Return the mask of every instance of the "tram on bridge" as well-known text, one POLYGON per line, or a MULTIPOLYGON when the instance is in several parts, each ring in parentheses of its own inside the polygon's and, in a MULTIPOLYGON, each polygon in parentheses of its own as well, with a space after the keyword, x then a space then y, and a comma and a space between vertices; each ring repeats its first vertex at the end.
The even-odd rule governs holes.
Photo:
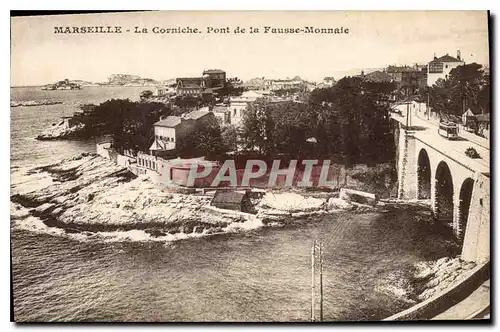
POLYGON ((452 140, 458 138, 458 126, 456 123, 450 122, 441 122, 439 125, 438 134, 450 140, 452 140))

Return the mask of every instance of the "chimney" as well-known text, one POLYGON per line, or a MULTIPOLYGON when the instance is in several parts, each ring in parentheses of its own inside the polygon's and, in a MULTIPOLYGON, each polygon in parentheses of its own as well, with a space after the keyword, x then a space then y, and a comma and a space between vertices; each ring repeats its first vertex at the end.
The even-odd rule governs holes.
POLYGON ((437 60, 436 53, 434 53, 434 60, 437 60))
POLYGON ((364 76, 364 70, 361 71, 361 76, 364 76))
POLYGON ((457 50, 457 59, 459 60, 463 60, 461 58, 461 54, 460 50, 457 50))

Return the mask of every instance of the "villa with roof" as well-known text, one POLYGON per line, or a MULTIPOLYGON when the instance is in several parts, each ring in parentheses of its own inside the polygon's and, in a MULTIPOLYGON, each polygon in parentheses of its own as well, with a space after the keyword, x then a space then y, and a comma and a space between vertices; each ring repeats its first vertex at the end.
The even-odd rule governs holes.
POLYGON ((457 58, 453 57, 447 54, 439 58, 434 55, 434 60, 428 63, 427 70, 427 85, 430 86, 434 85, 438 79, 447 79, 451 70, 457 67, 466 64, 461 57, 460 52, 461 51, 457 51, 457 58))
POLYGON ((154 141, 150 148, 150 153, 155 156, 160 155, 164 152, 170 152, 176 150, 176 143, 192 133, 196 129, 196 125, 202 125, 211 122, 215 124, 217 121, 213 113, 209 111, 208 107, 204 107, 197 110, 181 116, 168 116, 154 123, 154 141))

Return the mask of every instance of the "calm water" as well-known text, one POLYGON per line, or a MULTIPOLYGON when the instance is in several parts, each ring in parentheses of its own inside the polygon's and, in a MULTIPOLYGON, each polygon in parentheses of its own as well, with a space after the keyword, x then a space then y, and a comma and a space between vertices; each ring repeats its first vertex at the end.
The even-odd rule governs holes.
POLYGON ((141 87, 86 87, 81 90, 65 91, 45 91, 36 86, 28 88, 11 88, 11 100, 16 101, 39 100, 51 100, 62 101, 63 104, 29 107, 19 107, 11 108, 11 162, 13 166, 31 166, 35 163, 46 163, 74 155, 76 151, 89 152, 95 152, 95 145, 94 140, 85 142, 77 141, 38 141, 34 138, 52 124, 58 122, 61 116, 70 116, 79 109, 77 105, 88 103, 97 104, 112 98, 128 98, 132 100, 137 100, 140 92, 147 88, 141 87))
MULTIPOLYGON (((20 321, 299 321, 307 321, 310 316, 310 251, 313 238, 324 239, 325 320, 381 319, 411 305, 400 291, 414 262, 446 256, 447 245, 425 220, 425 211, 400 211, 358 214, 338 213, 326 217, 307 219, 282 228, 264 228, 237 234, 228 234, 169 243, 129 242, 107 243, 94 241, 80 242, 64 237, 34 233, 18 229, 15 219, 12 223, 12 259, 15 320, 20 321)), ((83 151, 93 151, 93 142, 39 142, 32 139, 46 126, 64 114, 71 114, 79 103, 98 102, 114 97, 134 97, 144 88, 87 88, 81 91, 46 92, 37 90, 16 88, 11 90, 13 100, 54 99, 69 101, 62 105, 11 108, 12 148, 12 164, 21 167, 58 159, 83 151)))

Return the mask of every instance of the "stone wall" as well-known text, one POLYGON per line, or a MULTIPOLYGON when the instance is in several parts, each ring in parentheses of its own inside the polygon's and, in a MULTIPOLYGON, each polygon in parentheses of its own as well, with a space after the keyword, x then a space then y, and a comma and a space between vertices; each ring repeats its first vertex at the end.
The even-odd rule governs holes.
POLYGON ((479 263, 483 263, 490 260, 490 177, 483 174, 478 174, 477 178, 474 185, 469 212, 464 241, 464 245, 462 249, 462 259, 468 261, 473 261, 479 263))

